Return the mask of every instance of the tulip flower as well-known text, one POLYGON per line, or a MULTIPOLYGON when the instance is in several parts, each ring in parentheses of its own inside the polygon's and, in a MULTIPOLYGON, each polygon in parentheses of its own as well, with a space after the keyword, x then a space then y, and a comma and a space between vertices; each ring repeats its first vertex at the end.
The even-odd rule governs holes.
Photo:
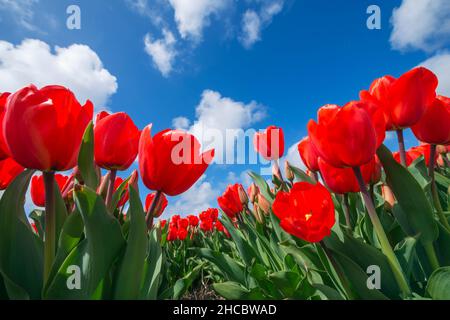
POLYGON ((214 149, 200 153, 200 144, 194 136, 188 133, 178 130, 165 130, 156 134, 153 138, 151 135, 151 126, 147 126, 142 132, 140 139, 139 150, 139 167, 142 179, 147 188, 172 196, 178 195, 188 190, 203 174, 213 159, 214 155, 214 149))
POLYGON ((314 146, 311 142, 311 139, 307 136, 300 141, 297 147, 298 149, 299 154, 302 160, 305 165, 310 171, 315 172, 319 171, 318 159, 319 155, 314 146))
POLYGON ((11 158, 7 158, 3 160, 0 160, 0 190, 5 190, 10 184, 20 173, 24 171, 24 168, 17 163, 11 158))
POLYGON ((362 91, 360 94, 362 100, 377 103, 380 108, 384 110, 386 121, 386 130, 396 130, 398 139, 400 156, 402 165, 406 165, 405 151, 403 133, 403 129, 413 126, 420 120, 428 106, 434 102, 436 95, 436 89, 438 84, 438 80, 435 74, 426 68, 421 67, 410 70, 397 79, 388 76, 378 79, 373 82, 369 91, 362 91))
POLYGON ((223 211, 229 218, 234 219, 242 212, 244 208, 239 196, 239 189, 241 186, 239 183, 234 185, 229 185, 226 189, 222 196, 217 199, 220 207, 223 211))
POLYGON ((259 189, 254 182, 249 187, 247 191, 249 198, 249 199, 252 204, 255 202, 256 198, 259 193, 259 189))
POLYGON ((7 99, 10 95, 10 93, 3 93, 1 94, 0 95, 0 160, 2 160, 8 158, 10 153, 7 146, 4 136, 3 129, 3 121, 6 111, 6 105, 7 99))
POLYGON ((174 241, 178 239, 178 229, 176 227, 170 226, 169 227, 167 238, 167 241, 174 241))
MULTIPOLYGON (((125 204, 129 199, 129 198, 128 183, 117 206, 119 208, 125 205, 125 204)), ((118 177, 116 177, 114 184, 114 192, 118 191, 117 190, 124 181, 122 178, 118 177)))
MULTIPOLYGON (((31 186, 30 191, 32 200, 35 205, 39 207, 45 207, 46 198, 45 196, 44 175, 39 175, 37 176, 33 176, 31 180, 31 186)), ((55 174, 55 179, 60 191, 64 188, 69 178, 70 177, 59 174, 55 174)))
POLYGON ((217 231, 224 233, 227 238, 230 238, 231 236, 229 232, 223 225, 220 221, 216 221, 214 225, 214 227, 215 227, 217 231))
POLYGON ((97 115, 94 131, 94 155, 96 164, 100 167, 105 169, 110 170, 108 189, 106 200, 107 206, 111 201, 114 188, 114 183, 116 176, 116 172, 125 170, 129 168, 136 158, 138 151, 140 132, 131 119, 126 113, 122 112, 111 114, 104 111, 97 115))
POLYGON ((191 227, 195 227, 198 226, 199 222, 199 218, 198 217, 193 215, 190 215, 186 218, 188 218, 189 224, 191 227))
MULTIPOLYGON (((333 166, 329 164, 321 158, 319 158, 318 163, 320 169, 321 175, 325 183, 330 190, 338 194, 355 193, 360 191, 358 182, 351 168, 338 168, 333 166)), ((365 183, 368 184, 372 182, 373 178, 375 179, 378 175, 380 168, 376 161, 375 157, 367 164, 361 166, 361 170, 364 178, 365 183)))
POLYGON ((202 219, 200 222, 200 229, 205 232, 211 232, 213 230, 214 226, 214 221, 212 219, 208 218, 209 219, 202 219))
POLYGON ((187 229, 183 228, 179 228, 177 234, 177 236, 180 241, 184 241, 186 238, 188 234, 188 233, 187 229))
POLYGON ((267 160, 277 160, 283 156, 284 152, 284 136, 282 128, 277 127, 272 125, 266 128, 265 132, 257 132, 254 137, 254 146, 256 151, 267 160))
POLYGON ((438 96, 433 103, 427 106, 423 115, 417 123, 412 128, 412 130, 417 139, 423 142, 436 145, 440 144, 445 145, 450 143, 450 98, 438 96))
POLYGON ((319 183, 313 184, 302 182, 294 184, 290 192, 286 192, 282 191, 278 192, 272 207, 274 213, 280 220, 280 226, 288 233, 299 238, 312 243, 319 242, 324 238, 331 234, 331 229, 335 222, 335 215, 333 201, 330 194, 326 188, 319 183))
MULTIPOLYGON (((166 208, 168 204, 168 202, 167 198, 163 195, 162 194, 159 200, 159 203, 157 204, 153 213, 154 214, 154 218, 156 218, 160 217, 166 208)), ((145 202, 145 212, 149 212, 151 205, 152 205, 156 195, 156 193, 151 193, 147 195, 145 202)))
POLYGON ((12 157, 23 167, 47 172, 52 171, 65 171, 75 167, 84 132, 92 117, 94 105, 89 101, 82 107, 70 90, 60 86, 48 86, 38 90, 35 86, 30 85, 9 96, 3 123, 3 130, 6 142, 12 157))
POLYGON ((384 130, 379 130, 380 124, 384 125, 384 117, 381 113, 377 113, 371 105, 361 102, 355 101, 347 104, 341 108, 335 105, 327 105, 319 109, 318 114, 318 122, 311 120, 308 124, 308 132, 315 149, 322 159, 335 167, 357 167, 366 164, 372 160, 377 149, 384 139, 384 130))
POLYGON ((200 219, 201 220, 210 219, 214 221, 216 221, 218 218, 218 209, 214 208, 210 208, 200 213, 199 217, 200 219))

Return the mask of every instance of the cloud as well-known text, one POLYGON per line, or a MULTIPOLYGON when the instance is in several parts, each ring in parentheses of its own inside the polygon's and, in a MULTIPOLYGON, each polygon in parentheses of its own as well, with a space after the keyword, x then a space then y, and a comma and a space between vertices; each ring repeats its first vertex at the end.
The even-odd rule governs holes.
POLYGON ((252 47, 255 43, 261 40, 261 35, 262 29, 267 27, 272 23, 273 17, 282 11, 284 4, 284 0, 255 0, 255 2, 262 3, 258 11, 250 9, 246 10, 242 18, 242 33, 240 37, 240 40, 243 46, 248 49, 252 47))
POLYGON ((403 0, 399 8, 394 9, 391 21, 393 28, 390 39, 392 47, 397 50, 418 49, 430 52, 441 48, 450 42, 450 2, 447 0, 403 0))
POLYGON ((125 0, 128 6, 134 11, 138 13, 142 16, 149 18, 152 23, 157 26, 165 25, 166 23, 163 17, 163 12, 166 5, 167 5, 166 0, 153 0, 150 2, 147 0, 125 0))
POLYGON ((286 155, 281 163, 285 163, 283 162, 287 160, 291 165, 299 168, 303 170, 307 169, 306 168, 300 157, 297 146, 298 144, 298 142, 296 142, 296 143, 290 146, 288 150, 286 155))
POLYGON ((175 46, 176 44, 176 40, 172 32, 166 29, 163 29, 163 39, 153 40, 152 39, 149 33, 144 37, 145 50, 152 59, 155 66, 161 73, 164 77, 168 77, 173 70, 173 66, 177 53, 175 46))
POLYGON ((38 0, 0 0, 0 11, 4 11, 9 13, 15 22, 24 28, 30 31, 34 31, 38 30, 33 21, 34 13, 33 6, 39 2, 38 0))
POLYGON ((213 188, 212 184, 206 180, 206 175, 203 175, 190 189, 178 197, 176 201, 172 204, 169 198, 169 205, 164 214, 165 217, 170 217, 175 214, 179 214, 183 216, 191 214, 197 214, 211 207, 217 207, 217 203, 216 200, 218 196, 219 191, 213 188))
POLYGON ((172 126, 176 129, 186 130, 188 129, 190 125, 190 121, 188 118, 184 117, 177 117, 172 120, 172 126))
POLYGON ((438 77, 439 81, 439 85, 437 91, 440 95, 450 96, 450 52, 443 52, 437 54, 423 62, 420 65, 425 67, 433 71, 438 77))
POLYGON ((203 30, 210 22, 210 17, 218 14, 226 8, 230 2, 230 0, 198 0, 194 1, 190 0, 168 0, 174 11, 174 17, 177 24, 178 30, 182 38, 185 39, 190 38, 196 41, 201 40, 203 30))
POLYGON ((39 87, 51 84, 58 84, 68 87, 74 92, 81 103, 90 98, 98 110, 104 108, 110 96, 117 91, 117 80, 103 65, 97 54, 87 45, 74 44, 67 47, 61 47, 55 46, 54 53, 48 44, 42 41, 34 39, 27 39, 17 46, 5 41, 0 41, 0 90, 12 92, 32 83, 39 87))

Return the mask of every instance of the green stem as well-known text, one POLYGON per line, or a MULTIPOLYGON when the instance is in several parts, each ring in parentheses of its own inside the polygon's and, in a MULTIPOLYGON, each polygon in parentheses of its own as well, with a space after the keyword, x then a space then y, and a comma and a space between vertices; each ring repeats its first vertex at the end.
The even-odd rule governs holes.
POLYGON ((44 286, 47 281, 54 261, 56 249, 56 231, 55 202, 55 198, 54 194, 55 186, 54 172, 43 172, 44 183, 45 191, 45 227, 44 250, 44 286))
POLYGON ((348 194, 344 194, 343 197, 343 209, 345 217, 346 225, 350 232, 351 230, 352 232, 352 228, 350 216, 349 202, 348 198, 348 194))
POLYGON ((436 253, 432 242, 428 243, 423 245, 424 248, 431 266, 433 271, 439 268, 440 267, 436 253))
POLYGON ((106 207, 108 208, 112 200, 113 195, 114 191, 114 187, 117 171, 113 169, 110 170, 108 189, 107 192, 106 200, 105 203, 106 203, 106 207))
POLYGON ((353 169, 359 185, 368 213, 376 233, 381 246, 382 251, 388 260, 396 280, 404 296, 410 296, 411 292, 407 281, 403 272, 400 264, 390 244, 386 234, 378 217, 374 206, 367 189, 359 167, 354 167, 353 169))
POLYGON ((434 161, 436 153, 436 145, 432 144, 431 146, 430 144, 430 156, 428 170, 429 177, 431 178, 431 189, 433 201, 435 207, 440 221, 446 229, 450 232, 450 226, 448 221, 444 213, 440 202, 437 188, 435 180, 435 175, 434 171, 435 165, 435 161, 434 161))
POLYGON ((396 130, 399 148, 399 151, 401 163, 404 167, 407 167, 406 158, 405 144, 404 141, 403 130, 401 129, 397 129, 399 130, 396 130))

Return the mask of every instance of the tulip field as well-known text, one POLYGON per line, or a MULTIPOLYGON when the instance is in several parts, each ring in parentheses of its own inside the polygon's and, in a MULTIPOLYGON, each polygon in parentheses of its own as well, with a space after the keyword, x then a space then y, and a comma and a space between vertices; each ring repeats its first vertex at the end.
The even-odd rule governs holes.
POLYGON ((306 166, 302 169, 284 160, 285 151, 283 129, 273 125, 256 133, 253 142, 255 150, 273 165, 271 177, 248 171, 253 183, 229 185, 217 200, 217 205, 202 212, 182 212, 171 216, 164 213, 172 198, 188 191, 214 163, 215 149, 203 150, 200 141, 189 132, 169 129, 153 133, 152 124, 140 130, 126 113, 99 113, 94 117, 94 106, 89 100, 82 105, 69 88, 56 85, 39 88, 33 85, 0 96, 0 189, 4 190, 0 200, 0 300, 72 299, 91 300, 167 300, 192 299, 269 300, 401 300, 450 299, 450 98, 437 95, 438 77, 428 69, 420 67, 406 72, 398 78, 387 76, 375 80, 369 89, 360 91, 360 100, 341 105, 326 105, 318 108, 317 118, 307 123, 307 137, 298 137, 298 156, 306 166), (406 150, 403 136, 404 130, 411 130, 419 142, 416 147, 406 150), (388 131, 397 138, 397 147, 394 151, 384 145, 388 131), (118 177, 136 161, 139 167, 127 178, 118 177), (29 193, 35 208, 30 213, 24 203, 29 193))

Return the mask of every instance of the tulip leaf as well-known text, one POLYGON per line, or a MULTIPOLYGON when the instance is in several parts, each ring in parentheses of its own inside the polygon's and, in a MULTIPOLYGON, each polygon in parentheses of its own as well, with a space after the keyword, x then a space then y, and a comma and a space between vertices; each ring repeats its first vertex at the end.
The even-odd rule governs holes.
POLYGON ((120 256, 125 244, 125 240, 118 222, 115 218, 108 214, 102 198, 88 187, 83 187, 73 193, 76 205, 79 210, 85 226, 85 238, 78 243, 76 247, 71 250, 70 253, 64 261, 52 281, 48 286, 47 294, 47 298, 54 299, 86 299, 101 298, 103 290, 107 283, 104 280, 110 272, 112 267, 118 256, 120 256), (80 271, 80 289, 69 289, 68 285, 73 279, 77 269, 80 271))
POLYGON ((264 296, 259 288, 255 288, 251 290, 247 289, 235 282, 224 282, 222 283, 217 283, 213 284, 213 288, 218 294, 226 299, 233 300, 260 300, 264 299, 264 296))
POLYGON ((37 299, 41 298, 41 294, 43 281, 42 277, 43 273, 43 243, 32 230, 27 220, 23 206, 25 200, 25 196, 31 177, 34 172, 30 170, 26 170, 15 179, 5 191, 0 201, 0 271, 3 277, 6 289, 11 298, 24 298, 37 299))
POLYGON ((289 167, 293 172, 295 176, 299 181, 303 182, 307 182, 312 184, 316 184, 316 181, 312 178, 306 173, 304 171, 297 167, 290 165, 289 167))
POLYGON ((438 300, 450 300, 450 267, 444 267, 438 269, 434 271, 429 280, 427 286, 426 291, 433 299, 438 300))
POLYGON ((433 211, 426 195, 417 181, 410 172, 396 161, 389 150, 383 145, 378 149, 377 154, 384 168, 386 175, 386 180, 395 195, 405 219, 407 220, 408 226, 404 231, 407 233, 412 230, 413 234, 408 234, 413 237, 420 236, 419 240, 423 243, 429 243, 435 241, 438 236, 438 227, 433 215, 433 211))
POLYGON ((118 272, 117 278, 115 282, 115 289, 114 298, 122 300, 127 299, 138 299, 140 292, 140 288, 144 267, 145 260, 147 252, 147 229, 145 221, 145 216, 139 196, 134 188, 130 186, 129 190, 130 196, 130 210, 129 208, 130 225, 125 253, 123 256, 118 272))
POLYGON ((114 193, 112 197, 111 202, 108 207, 108 211, 110 212, 114 212, 116 209, 122 197, 126 191, 127 186, 130 179, 130 177, 129 177, 122 182, 114 193))
POLYGON ((144 270, 143 284, 141 294, 141 298, 149 300, 156 300, 158 297, 158 290, 162 274, 161 272, 163 267, 164 257, 161 246, 160 241, 158 237, 158 230, 154 227, 150 233, 149 242, 149 246, 148 254, 145 261, 144 270))
POLYGON ((344 299, 340 293, 334 289, 326 285, 320 284, 313 284, 313 287, 317 289, 320 292, 329 300, 344 300, 344 299))
POLYGON ((296 272, 288 271, 280 271, 278 272, 272 273, 268 275, 269 280, 273 282, 278 290, 282 293, 284 297, 289 298, 293 297, 299 285, 302 280, 302 276, 296 272))
POLYGON ((228 255, 224 253, 214 251, 208 248, 197 248, 195 251, 197 255, 202 257, 217 266, 217 267, 221 272, 224 275, 225 279, 243 284, 246 282, 245 275, 245 270, 243 266, 242 266, 228 255))
POLYGON ((99 178, 96 169, 94 159, 94 143, 93 122, 91 121, 87 127, 83 136, 82 142, 78 158, 78 166, 85 185, 89 186, 91 189, 96 190, 99 182, 99 178))
POLYGON ((190 272, 184 277, 182 279, 178 279, 173 288, 173 294, 172 299, 178 300, 179 299, 187 292, 192 285, 192 284, 198 277, 200 273, 204 266, 204 264, 200 264, 197 266, 190 272))
POLYGON ((66 220, 68 216, 68 214, 65 202, 61 194, 61 192, 56 181, 54 181, 54 186, 55 208, 55 228, 56 243, 58 243, 61 231, 66 220))

